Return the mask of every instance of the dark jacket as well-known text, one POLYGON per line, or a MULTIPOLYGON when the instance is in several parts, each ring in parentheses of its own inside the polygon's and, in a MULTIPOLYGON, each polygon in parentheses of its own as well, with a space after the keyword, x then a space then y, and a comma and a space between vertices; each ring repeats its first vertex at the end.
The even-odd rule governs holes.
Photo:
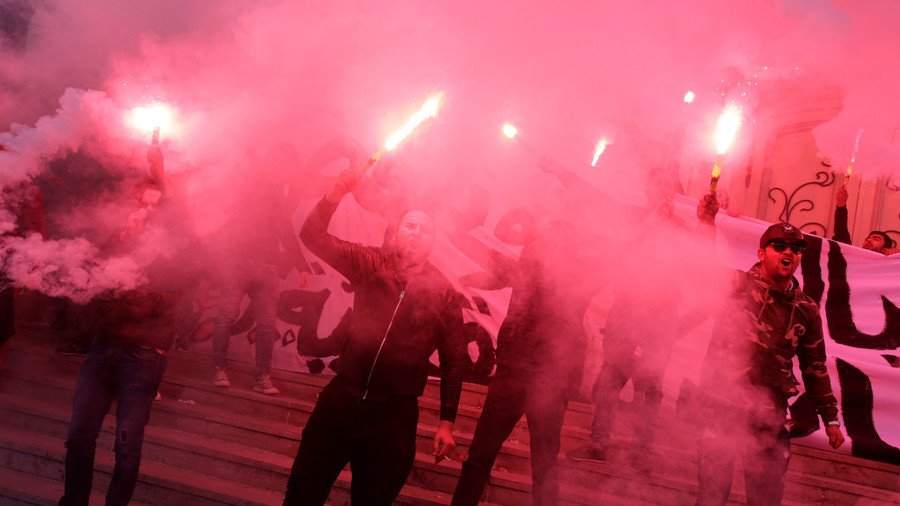
POLYGON ((498 333, 497 365, 524 373, 571 371, 576 380, 583 363, 587 343, 583 328, 584 314, 594 295, 602 288, 604 276, 599 272, 601 263, 594 248, 603 242, 592 237, 579 234, 572 224, 565 222, 552 222, 532 238, 523 248, 510 280, 512 291, 507 315, 498 333))
POLYGON ((116 232, 103 247, 101 253, 107 256, 132 255, 151 243, 164 245, 153 260, 141 270, 142 280, 135 289, 103 295, 91 302, 93 309, 91 313, 97 315, 92 325, 97 341, 117 345, 144 346, 167 350, 174 344, 177 309, 184 292, 198 277, 201 268, 195 248, 196 237, 190 217, 177 199, 167 198, 161 202, 159 209, 147 220, 144 231, 134 234, 116 232))
POLYGON ((455 420, 467 356, 463 336, 460 298, 448 280, 432 264, 426 264, 422 272, 405 280, 395 266, 395 256, 388 251, 342 240, 328 234, 327 228, 336 207, 323 198, 304 221, 300 236, 308 249, 343 275, 355 288, 355 298, 350 329, 337 369, 338 378, 361 391, 382 395, 419 396, 424 392, 430 355, 437 349, 441 368, 441 420, 455 420))
POLYGON ((771 402, 771 408, 783 411, 789 398, 798 393, 798 383, 793 373, 793 357, 797 356, 805 389, 812 399, 820 416, 826 423, 837 419, 836 403, 826 366, 825 346, 821 318, 816 303, 802 292, 796 279, 792 279, 792 288, 784 292, 774 288, 761 278, 759 264, 755 264, 748 272, 736 271, 732 299, 723 309, 716 321, 703 370, 702 386, 705 394, 734 407, 758 407, 761 402, 771 402))
POLYGON ((848 226, 848 210, 846 206, 836 206, 834 216, 834 232, 833 239, 844 244, 851 244, 851 238, 848 226))

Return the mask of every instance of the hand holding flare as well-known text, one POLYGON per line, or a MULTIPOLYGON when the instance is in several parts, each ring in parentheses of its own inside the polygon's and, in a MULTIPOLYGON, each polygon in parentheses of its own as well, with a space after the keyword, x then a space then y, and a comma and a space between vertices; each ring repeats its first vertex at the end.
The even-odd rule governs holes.
POLYGON ((357 168, 351 168, 341 173, 336 183, 325 196, 329 201, 336 204, 348 193, 353 190, 362 175, 376 163, 386 152, 394 149, 404 140, 422 123, 428 119, 436 116, 442 104, 443 93, 437 93, 429 98, 416 113, 411 116, 403 126, 388 137, 382 149, 372 154, 363 165, 357 168))
POLYGON ((418 126, 429 118, 436 117, 442 104, 443 94, 444 93, 440 92, 431 96, 416 113, 411 116, 403 126, 388 137, 382 149, 372 154, 360 169, 360 174, 362 174, 374 165, 386 152, 394 149, 414 131, 418 126))
POLYGON ((742 118, 740 110, 734 103, 728 105, 719 117, 716 130, 716 143, 717 153, 710 181, 710 193, 715 193, 719 179, 721 175, 721 167, 725 154, 732 144, 740 127, 742 122, 742 118))

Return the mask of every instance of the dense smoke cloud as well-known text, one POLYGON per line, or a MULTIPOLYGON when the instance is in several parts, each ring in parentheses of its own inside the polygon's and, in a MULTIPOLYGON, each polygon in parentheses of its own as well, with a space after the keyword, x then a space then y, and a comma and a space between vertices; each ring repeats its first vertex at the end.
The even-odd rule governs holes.
MULTIPOLYGON (((437 245, 456 257, 433 260, 443 272, 452 264, 469 266, 473 272, 447 272, 454 282, 483 268, 462 254, 456 226, 514 259, 524 243, 504 242, 490 233, 507 210, 524 208, 540 227, 553 219, 569 220, 615 242, 600 244, 609 278, 603 295, 609 302, 617 288, 632 283, 640 296, 655 292, 653 277, 673 283, 670 303, 683 312, 699 307, 711 312, 728 288, 715 264, 715 248, 680 229, 649 237, 647 213, 622 208, 654 209, 660 203, 644 194, 650 168, 682 175, 707 173, 714 154, 714 121, 724 105, 732 100, 745 109, 746 121, 728 161, 736 167, 748 162, 755 133, 790 116, 815 115, 818 152, 838 171, 847 165, 857 130, 864 129, 856 170, 864 178, 898 173, 900 149, 896 135, 900 68, 892 64, 900 41, 900 4, 890 0, 862 2, 812 0, 579 2, 551 6, 508 1, 466 5, 432 2, 335 1, 331 2, 163 0, 114 3, 92 0, 1 0, 0 13, 6 13, 0 49, 0 187, 28 177, 60 192, 80 193, 86 174, 57 177, 53 164, 79 155, 114 182, 98 196, 57 206, 53 228, 43 240, 37 234, 2 239, 6 274, 23 286, 82 302, 108 290, 126 290, 142 284, 144 267, 170 245, 150 232, 139 249, 126 256, 100 255, 102 244, 136 209, 130 186, 147 174, 147 135, 131 131, 122 119, 131 108, 159 100, 177 109, 177 128, 160 132, 166 170, 204 242, 217 245, 257 177, 288 180, 287 196, 297 224, 341 168, 372 153, 434 91, 446 94, 443 111, 374 168, 372 175, 398 185, 414 202, 430 202, 442 233, 437 245), (581 196, 538 165, 543 154, 611 197, 600 204, 590 191, 581 196), (600 137, 612 141, 594 169, 588 163, 600 137), (513 121, 520 133, 517 142, 501 137, 500 124, 513 121), (469 211, 483 219, 469 229, 459 225, 469 211), (817 116, 800 97, 829 106, 817 116), (697 94, 691 105, 681 99, 688 90, 697 94), (293 145, 273 158, 271 147, 293 145)), ((484 327, 495 337, 510 292, 487 289, 480 293, 496 318, 484 327)), ((685 230, 695 226, 694 200, 678 197, 674 209, 685 230)), ((335 225, 346 232, 372 216, 336 214, 335 225)), ((379 245, 381 230, 342 237, 379 245)), ((0 211, 0 235, 15 228, 16 216, 0 211)), ((730 266, 746 270, 755 260, 755 243, 741 250, 748 263, 730 266)), ((686 376, 698 376, 699 364, 678 364, 686 376)), ((683 339, 702 349, 702 338, 696 332, 683 339)), ((345 303, 350 296, 336 289, 334 298, 345 303)), ((473 309, 466 317, 491 320, 473 309)))
MULTIPOLYGON (((0 53, 3 82, 8 83, 0 109, 0 124, 9 125, 9 132, 0 135, 0 183, 40 174, 48 161, 79 150, 88 140, 100 146, 95 152, 130 160, 135 179, 143 173, 142 146, 148 140, 130 132, 121 119, 129 108, 155 100, 172 104, 178 111, 179 132, 162 132, 169 173, 186 173, 180 183, 188 197, 213 194, 221 201, 234 201, 239 189, 235 178, 257 165, 268 147, 283 139, 295 144, 302 159, 338 135, 358 139, 361 152, 372 151, 430 92, 442 90, 448 98, 439 119, 404 145, 396 156, 398 174, 420 187, 444 188, 446 197, 462 194, 467 183, 508 190, 494 194, 490 220, 501 210, 530 201, 545 201, 542 208, 560 211, 545 189, 553 181, 536 167, 534 152, 551 155, 598 186, 635 188, 619 197, 640 202, 644 171, 651 166, 707 166, 712 154, 710 135, 715 117, 727 100, 744 106, 748 121, 732 156, 735 164, 747 156, 754 128, 762 119, 752 114, 782 89, 838 89, 840 115, 817 130, 820 153, 841 167, 859 128, 867 129, 858 158, 859 172, 868 177, 895 167, 894 119, 899 111, 891 89, 898 70, 886 64, 899 37, 892 28, 899 9, 890 2, 857 3, 788 0, 729 5, 698 1, 544 7, 508 3, 466 7, 413 3, 339 2, 324 4, 269 1, 251 6, 238 2, 149 2, 117 7, 94 1, 61 2, 15 0, 4 7, 15 16, 0 53), (525 149, 500 137, 497 126, 507 119, 519 125, 525 149), (602 135, 614 141, 593 171, 585 170, 594 144, 602 135), (690 89, 697 100, 688 106, 680 99, 690 89)), ((218 210, 197 209, 200 230, 211 230, 224 221, 218 210)))

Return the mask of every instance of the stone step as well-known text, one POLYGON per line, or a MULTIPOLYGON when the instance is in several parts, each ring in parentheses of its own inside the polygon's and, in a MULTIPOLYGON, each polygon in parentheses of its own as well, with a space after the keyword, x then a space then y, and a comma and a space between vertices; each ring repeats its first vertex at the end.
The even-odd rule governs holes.
MULTIPOLYGON (((253 367, 248 364, 234 363, 228 367, 233 386, 228 389, 202 389, 198 391, 192 387, 211 385, 208 365, 204 356, 186 352, 174 352, 171 356, 162 391, 164 395, 201 402, 219 403, 233 392, 241 392, 231 401, 234 412, 268 416, 272 419, 285 419, 290 417, 288 399, 298 399, 314 403, 318 393, 332 377, 323 375, 312 375, 280 371, 273 372, 273 380, 284 393, 274 398, 284 400, 263 406, 262 395, 250 390, 253 379, 253 367), (218 395, 220 390, 227 390, 229 395, 218 395)), ((10 353, 10 363, 21 369, 46 370, 57 370, 61 372, 75 372, 82 359, 73 357, 60 357, 39 346, 18 344, 10 353)), ((584 444, 589 434, 591 406, 570 402, 563 431, 562 448, 563 453, 584 444), (582 424, 570 424, 569 420, 582 418, 582 424)), ((665 420, 657 425, 657 441, 665 441, 667 445, 693 453, 694 449, 693 427, 675 420, 665 420)), ((436 426, 440 411, 438 385, 430 381, 420 402, 420 420, 436 426)), ((631 433, 638 424, 625 408, 613 427, 613 443, 627 446, 631 433)), ((480 408, 462 404, 458 413, 455 428, 464 433, 473 433, 480 414, 480 408)), ((529 441, 527 424, 523 416, 510 436, 511 440, 527 446, 529 441)), ((478 399, 473 404, 481 405, 486 389, 479 385, 464 385, 469 400, 478 399)))
MULTIPOLYGON (((272 492, 236 484, 232 481, 220 479, 189 469, 175 468, 150 460, 143 460, 141 467, 141 473, 134 497, 138 501, 156 504, 189 504, 201 506, 209 506, 225 504, 235 505, 258 506, 280 504, 280 497, 272 492)), ((63 464, 65 452, 63 440, 14 429, 6 428, 0 436, 0 460, 4 461, 9 469, 59 481, 63 479, 63 464)), ((114 466, 114 456, 112 451, 98 446, 95 461, 94 490, 105 491, 114 466)))
MULTIPOLYGON (((231 411, 275 421, 283 421, 299 427, 304 423, 315 399, 291 399, 286 395, 270 398, 236 385, 229 389, 214 388, 209 383, 192 379, 170 371, 161 390, 167 398, 192 400, 202 405, 213 407, 228 404, 231 411)), ((844 481, 900 492, 897 476, 900 467, 801 445, 793 444, 790 470, 802 474, 825 476, 841 476, 844 481)), ((653 473, 685 480, 694 480, 695 458, 693 428, 677 426, 679 437, 662 437, 666 434, 661 431, 657 441, 665 441, 654 448, 653 473)), ((81 360, 57 356, 44 348, 18 344, 11 354, 13 360, 9 363, 35 370, 45 370, 53 365, 60 371, 76 372, 81 360)), ((498 464, 518 472, 529 473, 527 425, 520 423, 520 427, 511 435, 505 448, 512 450, 508 454, 521 457, 518 462, 503 462, 503 453, 498 464)), ((602 471, 606 465, 628 467, 632 450, 627 436, 614 433, 608 463, 588 464, 602 471)), ((565 426, 562 433, 562 453, 586 443, 589 433, 586 428, 565 426)), ((468 413, 461 412, 457 425, 458 432, 462 434, 460 446, 465 450, 479 413, 476 409, 468 413)), ((436 402, 429 405, 423 399, 421 421, 428 426, 436 426, 439 412, 436 402)), ((190 367, 187 360, 191 355, 186 353, 181 359, 181 370, 204 369, 198 366, 190 367)), ((319 389, 328 379, 320 377, 310 380, 319 389)), ((303 374, 284 373, 302 383, 303 374)), ((239 364, 245 367, 248 379, 253 371, 245 364, 239 364)), ((71 393, 63 393, 64 397, 70 402, 71 393)), ((307 394, 315 393, 317 389, 306 389, 307 394)), ((664 420, 661 429, 669 422, 664 420)), ((627 417, 621 417, 624 424, 627 417)))
MULTIPOLYGON (((135 493, 135 498, 145 503, 131 502, 136 505, 144 504, 167 505, 179 504, 202 505, 280 505, 283 500, 283 492, 264 489, 235 480, 238 476, 247 481, 263 478, 266 470, 276 467, 279 472, 279 490, 286 484, 289 466, 260 466, 268 461, 253 459, 251 449, 244 449, 242 457, 245 465, 237 467, 232 459, 235 447, 219 448, 217 454, 214 444, 204 447, 210 454, 199 460, 174 462, 184 458, 174 445, 179 442, 170 433, 165 436, 151 430, 145 443, 140 477, 135 493), (230 464, 232 474, 223 477, 191 471, 195 469, 226 471, 230 464), (215 463, 214 456, 229 461, 225 464, 211 465, 215 463), (160 452, 165 452, 169 463, 159 462, 160 452)), ((65 452, 62 439, 6 428, 0 438, 0 457, 11 471, 25 476, 27 486, 36 485, 49 486, 51 490, 62 490, 62 468, 65 452)), ((106 443, 112 444, 111 433, 99 439, 95 467, 95 490, 91 504, 98 504, 108 483, 114 461, 113 453, 103 448, 106 443)), ((441 506, 449 504, 450 495, 406 485, 394 504, 416 506, 441 506)), ((345 470, 336 481, 329 499, 329 505, 350 504, 350 472, 345 470)), ((0 485, 0 497, 14 494, 29 497, 34 493, 11 492, 12 489, 25 488, 14 482, 0 485)), ((195 442, 188 445, 183 434, 181 452, 188 452, 187 447, 197 448, 195 442)))
MULTIPOLYGON (((582 483, 586 475, 590 475, 588 482, 601 482, 609 486, 616 485, 619 489, 626 488, 634 479, 643 480, 648 487, 662 487, 670 493, 694 494, 693 453, 674 453, 660 460, 660 467, 676 469, 679 474, 675 476, 642 476, 627 468, 627 451, 623 449, 621 463, 611 459, 607 464, 578 465, 561 458, 561 481, 575 484, 582 483), (678 459, 687 461, 679 465, 678 459)), ((223 434, 234 434, 239 428, 233 415, 217 413, 215 407, 224 404, 220 402, 195 404, 173 403, 164 387, 165 400, 156 404, 151 423, 169 426, 201 434, 207 437, 221 438, 223 434), (207 430, 210 423, 219 427, 229 425, 225 430, 207 430), (161 414, 165 420, 159 420, 161 414)), ((300 428, 311 410, 311 404, 298 409, 299 402, 292 401, 294 405, 290 422, 266 419, 263 424, 255 423, 252 415, 238 415, 247 421, 243 426, 248 433, 228 438, 232 442, 243 443, 251 441, 270 450, 291 456, 295 455, 300 428)), ((56 403, 65 403, 66 411, 73 395, 70 381, 54 376, 43 375, 39 377, 32 371, 24 373, 17 370, 9 370, 6 384, 0 383, 0 390, 29 394, 42 394, 46 400, 52 396, 56 403)), ((529 447, 510 441, 505 444, 497 462, 498 468, 530 476, 529 447)), ((430 452, 435 425, 420 423, 418 430, 418 448, 424 453, 430 452)), ((457 460, 463 459, 471 439, 471 434, 459 433, 457 438, 461 453, 457 460)), ((232 394, 251 398, 257 402, 285 402, 285 399, 272 399, 247 391, 232 394)), ((224 391, 205 384, 195 386, 201 393, 207 389, 217 395, 228 396, 231 389, 224 391)), ((170 378, 166 381, 176 381, 183 387, 191 381, 170 378)), ((58 415, 60 425, 65 425, 67 418, 58 415)), ((264 410, 255 410, 257 414, 264 410)))
MULTIPOLYGON (((696 487, 689 481, 669 479, 640 475, 621 466, 605 463, 596 464, 590 463, 574 464, 563 460, 561 464, 561 478, 564 483, 590 483, 602 486, 605 492, 634 493, 626 490, 633 487, 635 481, 643 483, 639 497, 651 499, 664 490, 668 498, 680 497, 679 502, 689 503, 696 487)), ((213 418, 218 417, 226 420, 234 415, 218 413, 212 408, 169 401, 157 403, 151 423, 161 423, 158 419, 160 413, 171 413, 171 420, 178 421, 194 418, 204 437, 217 437, 221 431, 215 431, 211 434, 202 432, 208 423, 217 423, 213 418)), ((262 420, 255 421, 264 426, 247 435, 241 435, 238 441, 268 442, 274 440, 284 440, 280 448, 273 450, 284 454, 288 460, 295 452, 299 430, 292 425, 262 420)), ((498 459, 497 468, 500 473, 512 471, 510 475, 528 475, 528 447, 513 448, 508 443, 498 459)), ((69 404, 72 395, 71 384, 66 389, 65 380, 45 376, 25 381, 11 388, 25 393, 33 387, 36 395, 41 391, 58 389, 63 392, 59 397, 69 404)), ((414 477, 426 481, 428 486, 450 492, 455 485, 456 475, 429 468, 418 461, 414 477)), ((419 426, 419 451, 428 452, 434 432, 434 427, 419 426)), ((56 430, 59 437, 64 437, 68 416, 62 409, 57 408, 55 429, 41 430, 56 430)), ((820 494, 819 490, 806 490, 801 497, 806 503, 817 503, 820 494)), ((814 482, 804 486, 789 486, 788 497, 798 497, 798 491, 793 489, 823 486, 814 482)), ((34 415, 42 410, 30 405, 21 409, 34 415)), ((43 423, 27 420, 25 427, 43 427, 43 423)), ((7 406, 15 406, 16 402, 5 396, 2 403, 7 406)), ((470 441, 464 433, 459 439, 462 446, 467 446, 470 441)), ((735 500, 741 502, 738 485, 735 500)), ((803 482, 803 479, 792 479, 792 472, 788 480, 803 482)), ((254 421, 253 417, 246 417, 245 423, 254 421)), ((7 376, 13 376, 18 372, 7 371, 7 376)), ((275 481, 283 483, 287 477, 283 477, 275 481)), ((235 433, 233 422, 232 429, 223 432, 235 433)), ((692 464, 688 474, 693 477, 692 464)), ((422 460, 427 463, 427 454, 422 460)), ((4 389, 9 389, 10 385, 5 385, 4 389)), ((508 492, 496 492, 501 495, 508 492)))
MULTIPOLYGON (((146 430, 144 445, 144 459, 177 468, 203 469, 205 473, 218 478, 235 480, 242 484, 279 493, 285 486, 293 457, 264 451, 246 446, 203 437, 152 424, 146 430)), ((63 441, 66 435, 68 414, 54 405, 0 393, 0 426, 13 431, 37 431, 42 434, 63 441)), ((440 502, 442 497, 448 501, 458 478, 459 463, 435 465, 429 455, 421 452, 416 455, 415 470, 408 483, 415 488, 432 491, 433 500, 440 502)), ((594 501, 601 499, 622 504, 644 504, 631 499, 569 486, 572 496, 579 501, 565 500, 564 504, 585 504, 586 497, 594 501)), ((510 491, 495 491, 509 485, 503 481, 494 482, 488 487, 489 493, 502 497, 517 496, 515 503, 529 500, 530 485, 523 477, 518 482, 512 481, 514 489, 510 491)), ((111 448, 114 443, 114 418, 107 415, 98 444, 99 448, 111 448)))
MULTIPOLYGON (((0 504, 11 506, 56 506, 63 493, 64 486, 62 482, 53 480, 22 472, 15 471, 4 467, 0 467, 0 504)), ((103 506, 106 498, 100 493, 92 495, 89 506, 103 506)), ((130 506, 145 506, 145 503, 131 501, 130 506)))
MULTIPOLYGON (((216 437, 224 434, 238 442, 253 441, 253 445, 264 445, 268 449, 291 457, 296 450, 296 437, 311 408, 311 401, 265 397, 243 388, 217 389, 206 383, 169 374, 163 391, 167 398, 166 402, 158 403, 151 423, 158 423, 157 418, 164 412, 174 428, 186 423, 192 425, 191 432, 203 433, 207 437, 216 437), (234 397, 259 403, 287 403, 288 410, 283 422, 260 419, 259 415, 264 409, 249 409, 248 414, 236 416, 225 411, 217 412, 219 405, 234 407, 234 397), (180 409, 166 409, 170 397, 166 390, 170 385, 175 393, 211 395, 212 402, 189 405, 172 401, 171 405, 180 409), (244 426, 227 422, 238 417, 244 426), (197 410, 195 418, 184 415, 197 410), (279 448, 268 448, 270 440, 279 448)), ((649 491, 650 497, 657 497, 657 487, 665 490, 669 499, 690 497, 695 491, 693 452, 683 452, 679 457, 677 448, 659 455, 660 465, 680 469, 682 476, 675 480, 665 476, 668 472, 661 470, 661 476, 646 477, 633 472, 613 458, 609 463, 584 463, 576 465, 565 461, 561 462, 561 476, 563 483, 589 483, 604 487, 605 491, 635 488, 649 491)), ((50 378, 34 371, 46 370, 54 363, 57 370, 69 375, 71 383, 80 361, 56 356, 51 352, 36 347, 22 351, 27 360, 16 360, 16 366, 27 366, 30 372, 12 371, 11 376, 19 375, 19 384, 8 386, 14 391, 32 389, 35 395, 45 396, 57 389, 57 401, 69 406, 72 398, 71 386, 47 384, 50 378), (46 362, 41 366, 34 362, 46 362)), ((530 474, 527 445, 518 444, 514 441, 506 444, 498 459, 496 476, 506 472, 521 478, 530 474)), ((788 480, 799 484, 795 486, 789 483, 788 497, 801 499, 807 503, 820 503, 823 495, 816 487, 829 487, 835 484, 808 479, 801 473, 795 473, 795 463, 803 461, 796 450, 788 480)), ((416 472, 425 480, 432 480, 449 492, 455 484, 455 475, 448 480, 442 470, 428 470, 426 454, 423 463, 417 462, 416 472)), ((430 451, 430 440, 433 435, 433 425, 423 424, 419 428, 419 449, 424 452, 430 451)), ((851 461, 835 463, 851 471, 859 470, 851 460, 863 460, 816 450, 821 454, 818 459, 829 464, 835 456, 845 457, 851 461)), ((881 469, 885 483, 897 489, 896 469, 881 469)), ((467 447, 471 439, 465 431, 457 437, 461 447, 467 447)), ((836 482, 837 488, 831 495, 847 493, 842 487, 844 482, 836 482)), ((620 452, 627 456, 628 446, 623 442, 620 452)), ((737 493, 733 499, 742 503, 741 494, 737 493)), ((869 478, 870 470, 864 470, 862 478, 869 478)), ((577 442, 583 442, 586 435, 584 430, 577 442)), ((735 484, 738 490, 742 480, 738 479, 735 484)))
MULTIPOLYGON (((297 390, 305 397, 296 398, 285 394, 274 397, 264 396, 249 389, 250 379, 246 382, 233 382, 232 387, 225 389, 212 386, 204 373, 203 379, 197 379, 196 374, 178 372, 185 367, 168 369, 160 390, 165 397, 192 401, 202 405, 217 406, 228 405, 232 413, 257 416, 275 421, 284 421, 299 426, 304 423, 319 391, 326 382, 319 378, 313 378, 314 387, 307 386, 297 390)), ((35 371, 55 370, 75 375, 81 359, 67 357, 46 356, 46 351, 39 348, 18 346, 12 352, 8 367, 29 374, 35 371)), ((473 434, 480 413, 479 409, 461 405, 455 427, 460 433, 473 434)), ((584 444, 589 434, 586 428, 564 426, 563 431, 562 448, 564 452, 584 444)), ((420 402, 420 420, 430 425, 438 425, 440 410, 438 401, 422 398, 420 402)), ((509 438, 511 443, 528 446, 529 436, 524 416, 509 438)), ((681 432, 681 439, 666 437, 664 441, 679 441, 685 452, 693 452, 693 440, 689 437, 683 442, 685 433, 681 432)), ((614 454, 622 454, 616 449, 628 446, 627 438, 619 435, 617 431, 614 435, 614 454)), ((289 373, 294 377, 302 378, 307 375, 289 373)), ((627 420, 622 419, 621 426, 627 425, 627 420)))

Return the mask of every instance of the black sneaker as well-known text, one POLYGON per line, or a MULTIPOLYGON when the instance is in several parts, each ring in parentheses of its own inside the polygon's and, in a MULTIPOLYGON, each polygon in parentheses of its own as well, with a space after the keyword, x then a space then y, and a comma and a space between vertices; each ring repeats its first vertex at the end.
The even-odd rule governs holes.
POLYGON ((605 446, 593 443, 588 443, 580 447, 565 453, 568 459, 578 462, 602 462, 606 460, 606 456, 607 450, 605 446))
POLYGON ((62 356, 73 356, 86 355, 88 351, 88 346, 78 343, 68 343, 56 347, 55 352, 62 356))

